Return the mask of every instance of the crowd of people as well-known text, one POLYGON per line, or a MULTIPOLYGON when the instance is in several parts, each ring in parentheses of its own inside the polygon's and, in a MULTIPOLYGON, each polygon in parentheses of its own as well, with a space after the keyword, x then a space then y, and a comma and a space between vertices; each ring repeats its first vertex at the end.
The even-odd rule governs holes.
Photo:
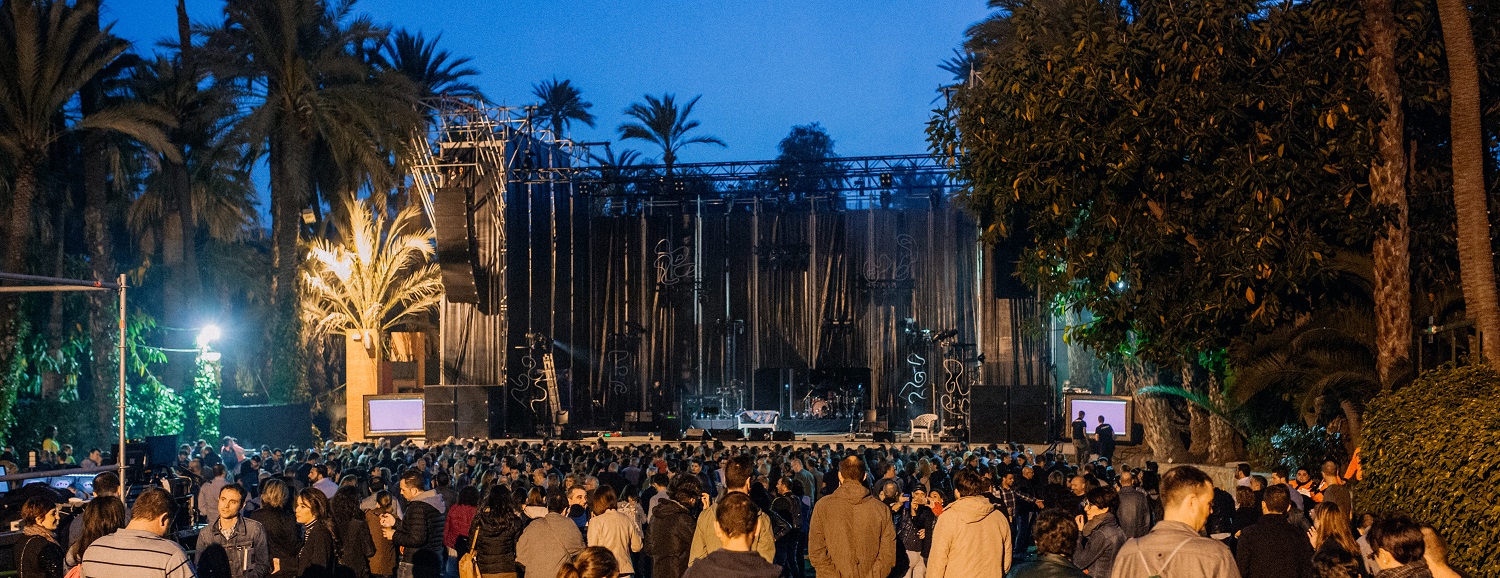
POLYGON ((114 472, 98 474, 95 495, 64 530, 54 504, 36 498, 22 510, 24 539, 15 549, 20 578, 98 577, 327 578, 735 578, 970 578, 978 576, 1053 577, 1456 577, 1444 560, 1444 546, 1434 530, 1401 516, 1352 520, 1353 494, 1331 461, 1316 471, 1275 469, 1267 480, 1242 467, 1232 487, 1216 487, 1208 474, 1193 466, 1117 468, 1105 456, 1073 465, 1061 451, 1035 454, 1019 445, 966 447, 818 444, 725 445, 720 442, 637 444, 455 440, 429 445, 387 441, 251 451, 227 437, 217 448, 202 442, 181 448, 179 468, 200 483, 188 501, 154 485, 134 497, 128 509, 114 472), (202 526, 186 552, 169 532, 181 506, 202 526))

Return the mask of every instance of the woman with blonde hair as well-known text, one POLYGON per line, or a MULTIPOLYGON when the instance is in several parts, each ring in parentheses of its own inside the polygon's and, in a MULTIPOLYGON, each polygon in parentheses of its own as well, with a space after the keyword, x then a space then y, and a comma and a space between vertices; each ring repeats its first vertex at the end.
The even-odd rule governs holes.
POLYGON ((592 546, 581 550, 571 562, 564 563, 560 568, 557 578, 616 578, 620 576, 618 564, 615 556, 606 547, 592 546))
POLYGON ((261 483, 260 496, 263 506, 250 514, 249 518, 260 523, 265 531, 270 556, 272 560, 272 578, 292 578, 298 575, 297 562, 297 555, 303 541, 302 536, 303 530, 296 520, 291 505, 292 497, 290 488, 284 480, 277 478, 270 478, 261 483))

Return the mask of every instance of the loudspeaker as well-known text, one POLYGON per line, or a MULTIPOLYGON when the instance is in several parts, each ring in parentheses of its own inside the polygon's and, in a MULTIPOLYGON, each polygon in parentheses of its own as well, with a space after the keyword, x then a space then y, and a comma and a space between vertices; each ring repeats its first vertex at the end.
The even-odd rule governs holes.
POLYGON ((772 441, 795 441, 795 433, 790 431, 773 431, 771 437, 772 441))
POLYGON ((872 434, 873 438, 873 442, 880 443, 895 443, 894 433, 889 431, 877 431, 872 434))
MULTIPOLYGON (((124 455, 126 470, 126 479, 122 482, 128 485, 135 485, 144 484, 149 481, 147 467, 147 463, 150 457, 150 449, 148 443, 138 442, 127 442, 123 453, 118 443, 113 444, 114 456, 124 455)), ((174 450, 173 458, 174 462, 176 457, 174 450)))
POLYGON ((749 441, 768 441, 771 431, 766 429, 757 428, 749 430, 750 438, 749 436, 749 441))
POLYGON ((712 432, 713 439, 721 441, 740 441, 742 438, 742 434, 741 430, 733 428, 728 428, 724 429, 714 429, 712 432))
POLYGON ((697 440, 701 439, 704 440, 708 439, 707 432, 701 428, 692 427, 687 429, 684 435, 687 440, 697 440))
POLYGON ((1008 427, 1008 440, 1027 443, 1046 443, 1048 439, 1048 430, 1049 417, 1052 413, 1053 401, 1051 389, 1046 386, 1009 386, 1001 389, 1009 390, 1008 427))
POLYGON ((441 440, 451 436, 457 438, 492 438, 490 407, 499 407, 497 399, 492 405, 492 399, 499 395, 500 388, 493 386, 450 386, 429 385, 424 388, 424 396, 426 419, 424 435, 428 440, 441 440))
POLYGON ((477 254, 477 241, 474 235, 471 205, 471 189, 466 178, 450 179, 448 185, 439 188, 433 196, 436 260, 440 265, 442 281, 447 299, 452 303, 479 304, 480 293, 476 284, 477 254))
POLYGON ((782 405, 788 394, 787 385, 796 385, 799 371, 789 368, 768 367, 755 370, 752 382, 752 387, 747 403, 748 409, 759 410, 782 410, 782 405))
POLYGON ((970 418, 968 441, 972 444, 988 444, 1006 441, 1007 433, 1007 388, 992 386, 974 386, 970 392, 970 415, 975 417, 970 418))

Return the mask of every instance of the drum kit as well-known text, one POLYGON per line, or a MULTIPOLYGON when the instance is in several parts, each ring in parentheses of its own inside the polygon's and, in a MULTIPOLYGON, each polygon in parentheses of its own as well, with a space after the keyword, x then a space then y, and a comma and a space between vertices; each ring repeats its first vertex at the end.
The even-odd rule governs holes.
POLYGON ((853 406, 855 397, 848 393, 835 388, 822 388, 818 389, 810 389, 800 402, 801 408, 800 412, 793 411, 794 415, 799 416, 804 419, 842 419, 854 414, 856 410, 853 406))

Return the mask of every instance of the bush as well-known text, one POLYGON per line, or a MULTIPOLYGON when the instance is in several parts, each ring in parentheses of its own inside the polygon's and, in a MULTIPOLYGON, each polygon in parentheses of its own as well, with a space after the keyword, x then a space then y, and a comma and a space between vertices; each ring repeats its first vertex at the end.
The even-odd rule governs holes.
POLYGON ((1300 424, 1285 424, 1270 436, 1269 442, 1277 458, 1274 465, 1286 466, 1291 473, 1295 473, 1299 468, 1308 468, 1310 472, 1315 472, 1324 461, 1331 460, 1342 463, 1347 459, 1342 434, 1330 432, 1321 425, 1306 427, 1300 424))
POLYGON ((1464 367, 1447 366, 1428 372, 1406 388, 1379 396, 1369 404, 1361 450, 1364 478, 1356 489, 1359 509, 1379 514, 1402 513, 1435 526, 1451 545, 1450 564, 1467 575, 1484 575, 1492 564, 1491 552, 1500 539, 1500 468, 1500 399, 1500 373, 1483 365, 1464 367))

